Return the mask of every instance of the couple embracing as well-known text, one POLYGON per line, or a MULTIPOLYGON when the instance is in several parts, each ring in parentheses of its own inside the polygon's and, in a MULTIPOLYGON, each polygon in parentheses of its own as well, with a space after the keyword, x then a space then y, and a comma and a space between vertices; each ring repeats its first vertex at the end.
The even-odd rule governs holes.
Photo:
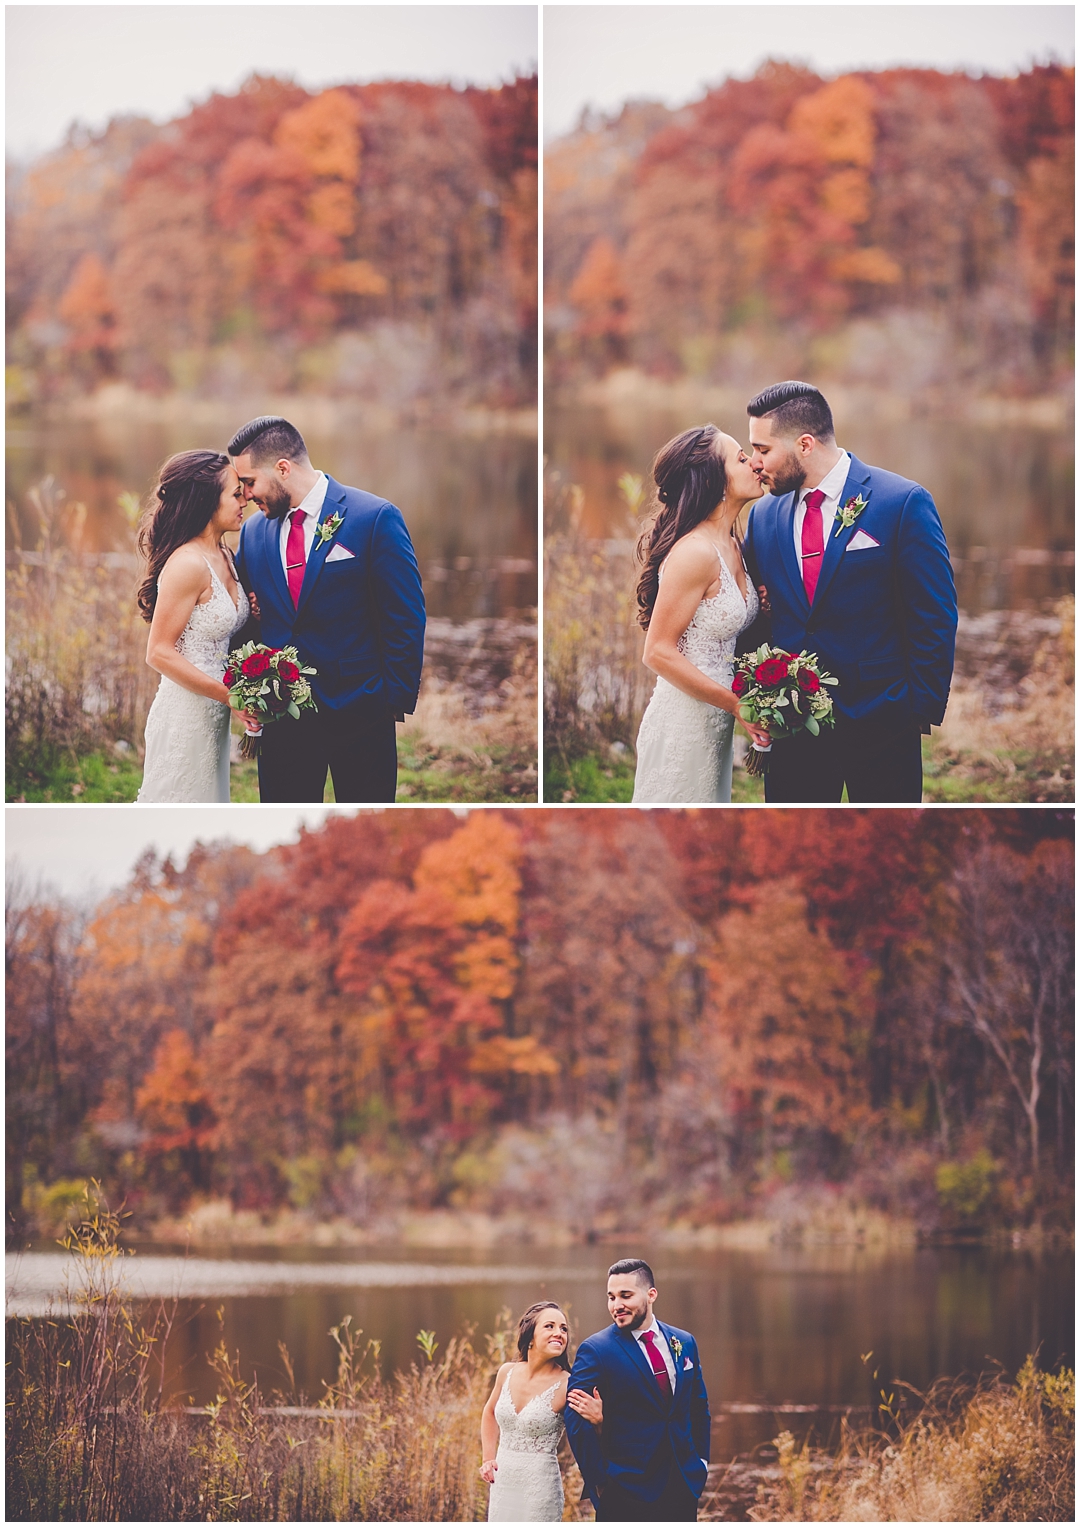
POLYGON ((739 718, 756 746, 771 751, 765 794, 770 803, 831 803, 846 797, 853 803, 918 803, 922 794, 921 736, 943 720, 952 676, 957 610, 953 573, 940 517, 929 491, 912 481, 862 462, 837 445, 831 408, 816 387, 795 380, 768 388, 749 402, 748 448, 711 425, 685 431, 660 450, 653 465, 659 508, 639 543, 638 619, 647 632, 643 662, 659 676, 639 730, 634 801, 643 804, 730 801, 734 722, 739 718), (834 680, 832 729, 777 738, 740 708, 735 653, 768 641, 789 658, 809 653, 834 680), (738 537, 739 517, 750 506, 745 542, 738 537))
POLYGON ((518 1361, 501 1366, 481 1422, 482 1476, 490 1485, 488 1521, 562 1521, 564 1496, 557 1454, 565 1432, 598 1521, 694 1521, 707 1477, 710 1445, 710 1415, 696 1342, 690 1333, 657 1321, 653 1307, 658 1296, 650 1266, 640 1259, 624 1259, 610 1267, 606 1299, 613 1324, 580 1344, 571 1370, 568 1358, 569 1324, 558 1304, 537 1303, 524 1313, 518 1327, 518 1361))
MULTIPOLYGON (((300 431, 280 416, 263 416, 238 430, 225 453, 194 449, 171 457, 163 466, 138 538, 148 569, 137 603, 150 628, 146 662, 163 676, 147 720, 142 802, 225 802, 229 801, 230 651, 254 640, 263 672, 271 654, 294 653, 296 660, 275 658, 277 673, 306 697, 297 719, 286 717, 264 727, 258 746, 260 799, 264 802, 322 802, 328 770, 338 803, 393 803, 397 776, 395 721, 415 709, 422 663, 426 611, 416 557, 401 512, 382 498, 338 483, 312 465, 300 431), (224 538, 231 532, 241 533, 235 560, 224 538), (261 512, 243 520, 249 502, 261 512)), ((266 718, 249 710, 241 713, 250 736, 266 718)))

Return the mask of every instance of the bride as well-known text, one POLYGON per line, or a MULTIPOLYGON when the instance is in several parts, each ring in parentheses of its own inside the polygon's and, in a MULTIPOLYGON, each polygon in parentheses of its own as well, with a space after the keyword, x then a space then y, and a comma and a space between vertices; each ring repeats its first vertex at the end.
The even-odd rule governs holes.
MULTIPOLYGON (((761 484, 737 442, 711 424, 681 433, 662 448, 652 465, 660 508, 637 545, 642 569, 637 588, 638 618, 647 633, 642 661, 659 676, 638 732, 634 803, 705 803, 730 801, 734 723, 739 703, 731 687, 736 637, 752 623, 760 608, 758 593, 749 580, 735 526, 742 508, 763 494, 761 484)), ((768 730, 741 722, 753 740, 768 747, 768 730)))
POLYGON ((150 625, 146 662, 163 676, 146 722, 144 775, 138 802, 229 802, 229 705, 223 677, 231 640, 250 617, 249 601, 238 581, 224 535, 241 527, 245 501, 244 489, 227 455, 194 449, 173 456, 162 466, 151 509, 139 533, 139 547, 147 562, 147 575, 138 593, 139 608, 150 625))
POLYGON ((557 1304, 542 1302, 528 1308, 519 1321, 517 1337, 518 1361, 502 1364, 481 1417, 482 1460, 481 1476, 490 1486, 488 1522, 562 1521, 564 1496, 557 1454, 564 1435, 563 1412, 567 1404, 598 1428, 602 1425, 602 1403, 596 1390, 591 1398, 579 1389, 567 1397, 569 1328, 565 1314, 557 1304))

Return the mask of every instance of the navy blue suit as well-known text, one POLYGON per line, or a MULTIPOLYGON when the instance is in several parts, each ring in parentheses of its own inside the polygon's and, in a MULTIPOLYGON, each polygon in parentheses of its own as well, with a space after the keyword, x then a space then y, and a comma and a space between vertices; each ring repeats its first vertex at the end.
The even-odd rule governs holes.
POLYGON ((584 1480, 584 1492, 598 1509, 602 1491, 612 1485, 645 1506, 661 1500, 674 1468, 692 1498, 699 1499, 707 1478, 710 1449, 710 1413, 696 1342, 690 1333, 657 1321, 671 1351, 676 1371, 675 1394, 664 1397, 643 1351, 632 1333, 613 1325, 584 1341, 578 1349, 567 1388, 591 1393, 598 1388, 603 1404, 603 1426, 600 1434, 567 1405, 564 1413, 569 1441, 584 1480))
MULTIPOLYGON (((792 531, 798 494, 767 495, 753 504, 746 536, 754 581, 766 585, 772 609, 772 643, 792 652, 815 651, 823 668, 840 681, 832 691, 837 713, 837 732, 824 729, 817 740, 804 733, 776 744, 766 786, 768 800, 840 800, 844 766, 857 771, 860 742, 890 754, 901 743, 915 754, 915 800, 922 791, 917 736, 930 723, 940 723, 945 713, 953 669, 957 608, 953 574, 940 517, 929 491, 914 482, 852 458, 840 505, 861 494, 867 505, 849 528, 843 528, 838 513, 826 542, 812 607, 807 599, 792 531), (833 758, 841 770, 826 794, 796 793, 777 793, 769 788, 791 766, 808 771, 833 758), (878 545, 849 548, 861 531, 878 545)), ((870 793, 874 778, 859 781, 858 798, 885 801, 912 797, 870 793)), ((889 761, 879 760, 883 780, 889 761)), ((849 777, 849 798, 856 799, 849 777)))
POLYGON ((423 658, 425 606, 416 556, 400 510, 383 499, 329 479, 319 524, 339 514, 343 520, 329 541, 313 541, 296 607, 289 593, 280 550, 281 521, 258 513, 244 521, 236 563, 244 587, 255 592, 261 611, 261 640, 272 647, 295 646, 303 663, 318 669, 311 683, 319 714, 304 712, 300 722, 281 721, 265 729, 260 758, 260 793, 262 800, 322 800, 327 766, 332 770, 337 801, 393 800, 396 769, 393 716, 415 710, 423 658), (377 785, 371 785, 361 766, 369 745, 378 752, 377 785), (353 555, 328 559, 338 546, 353 555))

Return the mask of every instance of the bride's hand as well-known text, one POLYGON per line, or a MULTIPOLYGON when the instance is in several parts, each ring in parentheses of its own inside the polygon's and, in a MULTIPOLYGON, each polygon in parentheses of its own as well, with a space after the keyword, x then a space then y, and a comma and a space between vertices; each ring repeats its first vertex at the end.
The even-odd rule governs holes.
POLYGON ((771 746, 771 738, 767 728, 739 717, 739 721, 750 737, 752 741, 764 748, 771 746))
POLYGON ((248 593, 248 598, 253 618, 257 620, 261 620, 261 612, 256 594, 252 591, 248 593))
POLYGON ((479 1471, 482 1479, 490 1485, 494 1483, 495 1475, 498 1466, 494 1459, 484 1461, 479 1471))
POLYGON ((581 1390, 576 1389, 568 1392, 567 1397, 567 1404, 586 1420, 598 1429, 602 1428, 603 1414, 602 1400, 598 1389, 594 1387, 592 1396, 581 1390))
POLYGON ((760 608, 760 612, 764 614, 771 614, 771 604, 768 597, 768 592, 765 585, 759 585, 757 590, 759 595, 760 608))

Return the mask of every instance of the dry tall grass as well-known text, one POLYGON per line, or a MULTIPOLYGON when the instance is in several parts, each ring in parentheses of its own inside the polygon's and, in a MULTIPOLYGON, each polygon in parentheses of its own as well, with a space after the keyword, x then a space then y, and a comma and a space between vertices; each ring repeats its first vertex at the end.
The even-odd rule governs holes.
POLYGON ((774 1479, 758 1487, 758 1501, 748 1514, 753 1521, 941 1522, 946 1521, 1074 1521, 1074 1437, 1075 1379, 1071 1369, 1052 1375, 1040 1371, 1030 1356, 1013 1386, 1001 1380, 964 1392, 957 1385, 943 1382, 930 1391, 916 1420, 898 1426, 894 1437, 867 1439, 845 1432, 836 1457, 797 1445, 787 1431, 777 1439, 779 1458, 774 1479))
POLYGON ((544 665, 545 743, 567 757, 601 743, 619 742, 631 746, 654 680, 641 661, 643 635, 636 622, 635 588, 637 576, 634 548, 639 527, 636 520, 643 498, 641 481, 628 474, 619 482, 627 508, 625 537, 600 541, 586 537, 580 527, 583 491, 575 484, 558 492, 548 487, 549 516, 558 496, 564 498, 570 524, 568 531, 548 537, 545 546, 545 612, 544 665))
POLYGON ((240 1373, 239 1360, 220 1344, 211 1361, 219 1382, 215 1402, 197 1416, 171 1407, 161 1387, 161 1351, 171 1319, 164 1308, 149 1327, 139 1323, 119 1292, 115 1217, 96 1211, 72 1233, 71 1248, 80 1252, 81 1286, 74 1291, 77 1313, 67 1318, 10 1321, 6 1499, 8 1520, 233 1521, 474 1521, 486 1515, 486 1489, 479 1477, 479 1416, 495 1371, 508 1354, 509 1326, 502 1322, 480 1354, 466 1336, 453 1339, 440 1358, 432 1333, 420 1332, 421 1360, 387 1379, 378 1372, 378 1343, 363 1341, 346 1320, 330 1333, 338 1347, 338 1375, 315 1405, 294 1394, 265 1397, 240 1373))
POLYGON ((70 750, 80 755, 119 739, 137 745, 158 680, 145 664, 146 627, 136 609, 137 564, 134 555, 108 554, 88 558, 78 549, 81 504, 66 505, 64 492, 48 477, 29 494, 39 518, 39 532, 33 549, 14 544, 9 553, 6 586, 7 636, 6 739, 9 778, 15 778, 70 750))

